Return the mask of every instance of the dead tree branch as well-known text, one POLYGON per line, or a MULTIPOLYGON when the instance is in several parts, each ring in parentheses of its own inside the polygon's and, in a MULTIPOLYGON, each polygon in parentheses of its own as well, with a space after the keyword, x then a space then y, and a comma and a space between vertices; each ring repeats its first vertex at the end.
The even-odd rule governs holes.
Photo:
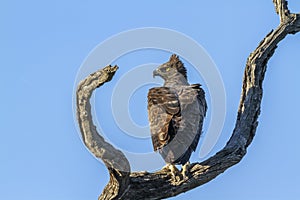
POLYGON ((93 124, 91 112, 91 106, 89 100, 91 96, 93 91, 98 87, 111 80, 114 74, 118 68, 117 66, 113 67, 109 66, 101 70, 94 73, 89 76, 84 80, 79 83, 77 90, 77 117, 83 141, 86 146, 96 157, 101 159, 104 163, 108 169, 110 176, 110 184, 107 185, 101 197, 103 199, 111 199, 118 198, 120 194, 125 192, 129 184, 129 179, 130 165, 124 154, 120 151, 116 149, 110 144, 105 141, 99 134, 96 129, 95 125, 93 124))
POLYGON ((89 101, 93 91, 105 83, 110 81, 117 69, 117 67, 108 66, 90 75, 78 85, 77 92, 77 113, 78 121, 84 143, 87 147, 95 156, 103 161, 108 169, 110 176, 110 180, 98 200, 119 199, 159 199, 171 197, 190 190, 206 183, 213 179, 235 164, 239 163, 246 153, 247 148, 253 140, 258 122, 257 120, 260 113, 261 103, 263 92, 262 85, 268 61, 272 57, 279 42, 285 38, 288 34, 294 34, 300 31, 300 14, 290 13, 286 0, 273 0, 277 13, 280 18, 280 24, 273 32, 273 30, 263 39, 255 50, 248 58, 244 74, 242 91, 236 124, 231 137, 224 148, 215 155, 200 163, 194 163, 189 170, 188 180, 181 180, 175 181, 171 177, 170 173, 162 170, 154 173, 140 172, 130 172, 130 165, 124 154, 105 141, 97 131, 95 126, 92 121, 91 108, 89 101))

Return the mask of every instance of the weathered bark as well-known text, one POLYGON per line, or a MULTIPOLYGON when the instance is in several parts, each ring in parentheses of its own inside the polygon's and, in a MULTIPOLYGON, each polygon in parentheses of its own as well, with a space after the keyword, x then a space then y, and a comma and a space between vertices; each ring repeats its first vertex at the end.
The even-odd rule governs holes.
POLYGON ((109 66, 103 69, 92 74, 84 80, 79 83, 77 90, 77 117, 83 141, 86 146, 96 157, 101 159, 109 170, 110 178, 110 182, 105 188, 103 193, 101 196, 102 199, 112 199, 117 198, 124 193, 129 185, 129 179, 130 165, 127 159, 124 154, 120 151, 116 149, 110 144, 105 141, 97 132, 95 125, 93 124, 91 112, 91 106, 89 100, 93 91, 98 87, 102 85, 106 82, 111 80, 114 74, 118 68, 117 66, 113 67, 109 66))
POLYGON ((236 124, 231 137, 224 148, 215 155, 200 163, 195 163, 191 165, 187 180, 177 179, 172 178, 170 172, 162 170, 154 173, 140 172, 130 172, 130 165, 124 154, 105 141, 98 133, 92 121, 91 110, 89 100, 92 93, 96 88, 111 80, 118 67, 108 66, 90 75, 78 85, 77 94, 77 109, 78 121, 82 135, 83 140, 88 149, 98 158, 102 159, 108 169, 110 176, 110 180, 98 200, 117 199, 159 199, 171 197, 190 190, 206 183, 213 179, 227 169, 241 161, 254 137, 258 123, 257 119, 260 113, 260 109, 263 91, 262 86, 268 61, 273 54, 279 42, 285 38, 288 34, 294 34, 300 31, 300 15, 291 13, 288 8, 287 1, 281 0, 273 0, 277 13, 280 17, 280 24, 273 32, 273 30, 263 39, 254 52, 252 52, 248 58, 244 74, 242 91, 236 124))

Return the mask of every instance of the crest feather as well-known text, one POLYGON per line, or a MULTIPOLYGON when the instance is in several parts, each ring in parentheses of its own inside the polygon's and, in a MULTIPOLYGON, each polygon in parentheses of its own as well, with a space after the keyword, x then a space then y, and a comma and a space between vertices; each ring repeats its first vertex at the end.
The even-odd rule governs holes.
POLYGON ((179 56, 175 54, 172 54, 169 60, 169 65, 170 63, 171 67, 175 67, 178 71, 179 72, 186 78, 187 78, 187 71, 182 62, 179 58, 179 56))

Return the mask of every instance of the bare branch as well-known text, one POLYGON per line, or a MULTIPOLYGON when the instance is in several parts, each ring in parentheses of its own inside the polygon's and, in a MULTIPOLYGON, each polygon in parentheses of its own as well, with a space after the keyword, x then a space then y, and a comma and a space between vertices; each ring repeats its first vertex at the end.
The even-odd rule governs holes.
POLYGON ((285 38, 288 34, 294 34, 300 31, 300 16, 297 14, 291 14, 287 7, 287 2, 282 0, 273 0, 277 12, 280 16, 281 23, 275 30, 270 32, 260 43, 253 53, 248 57, 244 74, 241 98, 237 118, 236 124, 231 137, 224 148, 215 155, 208 159, 200 163, 195 163, 190 166, 187 180, 183 179, 178 173, 177 179, 172 178, 170 172, 162 170, 154 173, 142 172, 130 172, 130 166, 128 161, 122 152, 116 149, 105 141, 98 133, 92 121, 91 110, 89 100, 92 93, 96 88, 111 80, 118 67, 109 66, 90 75, 79 84, 77 92, 77 109, 78 121, 84 142, 88 149, 98 158, 102 159, 109 171, 110 175, 110 181, 99 198, 104 200, 113 199, 159 199, 171 197, 190 190, 206 183, 213 179, 222 173, 227 169, 241 161, 254 137, 258 123, 257 120, 260 113, 261 102, 263 93, 262 85, 264 78, 268 60, 272 57, 279 42, 285 38))
POLYGON ((276 12, 280 17, 280 22, 283 23, 290 14, 290 12, 288 8, 288 2, 285 0, 273 0, 273 2, 275 6, 276 12))
POLYGON ((105 189, 103 195, 105 198, 103 199, 112 199, 117 197, 125 191, 128 185, 129 181, 130 165, 124 154, 120 151, 116 149, 110 144, 105 141, 98 133, 92 119, 91 110, 91 106, 89 100, 91 96, 93 91, 98 87, 111 80, 111 79, 118 68, 117 66, 114 67, 108 66, 92 74, 85 79, 79 83, 77 90, 77 117, 83 141, 86 146, 96 157, 101 159, 105 164, 109 171, 110 175, 110 184, 105 189))

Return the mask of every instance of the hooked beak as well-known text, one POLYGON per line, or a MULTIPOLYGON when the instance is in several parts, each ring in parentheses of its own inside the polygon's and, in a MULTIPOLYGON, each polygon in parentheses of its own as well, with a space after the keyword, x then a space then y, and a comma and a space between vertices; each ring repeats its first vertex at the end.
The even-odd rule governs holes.
POLYGON ((159 74, 156 68, 153 72, 153 78, 155 78, 155 76, 159 76, 159 74))

